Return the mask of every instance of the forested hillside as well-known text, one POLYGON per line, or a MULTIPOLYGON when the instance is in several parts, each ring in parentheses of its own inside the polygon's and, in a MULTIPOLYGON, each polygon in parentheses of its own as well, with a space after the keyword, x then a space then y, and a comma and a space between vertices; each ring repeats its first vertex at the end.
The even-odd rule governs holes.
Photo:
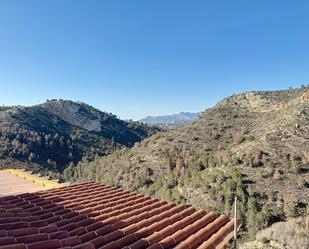
POLYGON ((110 185, 119 186, 165 199, 183 203, 187 203, 197 207, 227 213, 232 213, 233 198, 236 194, 239 198, 239 210, 246 238, 254 238, 258 229, 264 228, 278 221, 283 221, 290 217, 303 216, 309 211, 309 88, 300 88, 281 91, 255 92, 248 92, 229 97, 221 101, 214 107, 206 110, 197 121, 181 128, 158 133, 128 149, 118 150, 106 157, 97 157, 92 163, 85 160, 81 162, 75 167, 71 166, 66 170, 64 175, 67 180, 76 181, 88 179, 93 179, 110 185))
POLYGON ((65 167, 71 163, 75 164, 83 158, 90 160, 96 155, 103 156, 109 154, 118 148, 125 147, 130 147, 141 140, 156 132, 157 129, 135 122, 126 122, 117 118, 116 116, 110 113, 103 112, 84 103, 64 100, 52 100, 39 105, 28 107, 16 106, 0 108, 0 163, 1 167, 19 167, 33 170, 37 172, 41 171, 62 172, 65 167))

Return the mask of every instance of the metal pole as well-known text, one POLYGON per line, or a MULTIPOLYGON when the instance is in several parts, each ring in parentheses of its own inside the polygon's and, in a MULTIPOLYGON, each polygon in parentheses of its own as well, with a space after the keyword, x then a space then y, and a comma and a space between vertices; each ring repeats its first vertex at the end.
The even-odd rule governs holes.
POLYGON ((234 207, 234 234, 233 247, 231 248, 236 249, 237 249, 237 196, 235 196, 234 207))

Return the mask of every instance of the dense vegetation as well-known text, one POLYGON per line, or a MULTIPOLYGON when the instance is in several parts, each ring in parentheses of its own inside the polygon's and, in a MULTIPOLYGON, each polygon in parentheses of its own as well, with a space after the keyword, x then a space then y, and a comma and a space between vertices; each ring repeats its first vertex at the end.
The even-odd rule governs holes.
POLYGON ((243 230, 248 238, 253 238, 258 230, 266 227, 278 221, 282 221, 288 218, 305 215, 308 209, 309 195, 309 89, 305 87, 300 89, 292 89, 284 91, 262 92, 250 92, 229 97, 220 102, 216 106, 205 111, 197 121, 182 128, 158 133, 129 149, 118 150, 106 157, 98 157, 93 161, 84 160, 67 168, 64 173, 65 179, 73 181, 92 179, 111 185, 117 186, 181 203, 187 203, 197 207, 224 213, 231 213, 234 195, 239 196, 239 204, 240 218, 243 223, 243 230))
POLYGON ((0 159, 1 167, 20 167, 30 169, 37 171, 47 170, 53 172, 62 172, 65 167, 71 163, 75 164, 83 158, 92 159, 96 155, 103 156, 109 154, 118 148, 125 147, 130 147, 140 140, 149 136, 158 130, 136 122, 126 122, 109 113, 102 112, 86 104, 69 101, 59 100, 52 100, 43 104, 30 107, 1 107, 0 112, 0 159))

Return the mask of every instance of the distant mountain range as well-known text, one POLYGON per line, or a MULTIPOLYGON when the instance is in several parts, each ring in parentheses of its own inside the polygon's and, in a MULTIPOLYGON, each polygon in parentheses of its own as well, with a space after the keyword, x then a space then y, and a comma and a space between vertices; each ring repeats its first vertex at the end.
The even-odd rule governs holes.
POLYGON ((130 147, 145 138, 155 133, 159 129, 136 122, 127 122, 119 119, 113 114, 101 111, 91 106, 81 102, 76 102, 68 100, 51 100, 41 104, 28 107, 18 106, 0 107, 0 167, 20 167, 37 170, 49 170, 55 172, 61 172, 68 163, 76 163, 84 157, 92 159, 95 155, 105 156, 120 147, 130 147))
POLYGON ((173 128, 177 128, 184 125, 185 124, 192 122, 198 119, 200 113, 182 112, 180 112, 180 113, 168 115, 156 116, 147 116, 147 117, 140 120, 140 122, 146 123, 146 124, 159 126, 159 127, 167 129, 173 128))

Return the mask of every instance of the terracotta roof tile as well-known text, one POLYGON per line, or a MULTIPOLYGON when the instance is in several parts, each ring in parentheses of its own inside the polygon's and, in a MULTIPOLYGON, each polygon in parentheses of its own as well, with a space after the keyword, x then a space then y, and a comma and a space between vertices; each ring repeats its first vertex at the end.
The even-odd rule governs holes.
POLYGON ((79 227, 69 232, 70 236, 81 235, 85 234, 87 231, 85 228, 86 227, 79 227))
POLYGON ((30 227, 28 228, 16 229, 8 231, 7 232, 7 236, 12 236, 17 237, 33 234, 35 234, 39 232, 38 228, 34 227, 30 227))
POLYGON ((73 247, 72 249, 95 249, 95 247, 92 243, 88 242, 80 245, 78 245, 73 247))
POLYGON ((134 193, 90 182, 72 185, 65 187, 34 193, 0 197, 0 249, 6 248, 23 249, 55 249, 59 248, 68 249, 110 249, 123 248, 127 249, 160 248, 175 248, 180 249, 201 248, 216 248, 227 243, 233 231, 234 221, 225 216, 212 213, 173 203, 169 203, 134 193))
POLYGON ((61 248, 61 242, 58 240, 49 240, 47 241, 42 241, 28 244, 27 247, 27 249, 56 249, 61 248))
POLYGON ((61 241, 61 246, 64 247, 69 246, 73 246, 81 244, 82 242, 80 238, 81 237, 75 236, 71 236, 73 237, 69 237, 61 240, 60 243, 61 241))
POLYGON ((46 233, 41 233, 39 234, 33 234, 20 237, 16 238, 16 242, 19 243, 26 243, 24 244, 35 242, 47 240, 49 240, 49 235, 46 233))
POLYGON ((25 244, 12 244, 14 245, 10 245, 0 246, 0 249, 27 249, 27 245, 25 244))
POLYGON ((0 246, 8 245, 13 244, 16 242, 14 237, 1 237, 0 240, 0 246))
POLYGON ((50 234, 49 233, 49 238, 52 239, 63 239, 70 236, 71 235, 67 232, 69 231, 56 231, 58 232, 54 232, 50 234))
POLYGON ((45 233, 43 232, 47 233, 50 233, 58 231, 58 227, 55 225, 47 225, 49 226, 41 227, 38 229, 40 233, 45 233))
POLYGON ((95 238, 90 241, 95 247, 96 248, 98 248, 103 245, 107 243, 107 241, 105 237, 104 236, 100 236, 96 238, 95 238))
POLYGON ((80 237, 82 241, 83 242, 87 242, 91 240, 96 238, 97 237, 98 237, 96 233, 93 231, 86 233, 80 236, 80 237))

